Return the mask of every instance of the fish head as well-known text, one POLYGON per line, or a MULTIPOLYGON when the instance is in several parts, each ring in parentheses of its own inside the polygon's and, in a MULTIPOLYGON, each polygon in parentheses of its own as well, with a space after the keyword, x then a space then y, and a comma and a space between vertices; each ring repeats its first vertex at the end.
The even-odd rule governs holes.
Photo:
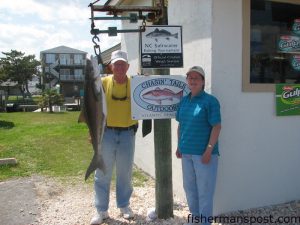
POLYGON ((90 80, 97 79, 102 74, 104 69, 102 64, 98 64, 98 62, 97 57, 91 56, 91 58, 86 60, 86 74, 85 78, 86 80, 90 80))

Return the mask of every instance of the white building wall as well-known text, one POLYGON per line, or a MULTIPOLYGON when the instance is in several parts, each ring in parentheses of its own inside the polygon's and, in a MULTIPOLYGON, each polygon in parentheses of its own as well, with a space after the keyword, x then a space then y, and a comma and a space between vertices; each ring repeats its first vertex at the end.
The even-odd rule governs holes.
MULTIPOLYGON (((298 161, 300 157, 299 134, 300 121, 299 116, 287 117, 275 117, 275 100, 274 93, 252 93, 242 92, 242 0, 171 0, 169 4, 169 25, 183 25, 184 57, 184 68, 171 69, 171 74, 185 74, 189 67, 195 65, 202 65, 206 72, 206 90, 214 95, 220 100, 222 113, 222 129, 220 139, 220 157, 214 208, 214 214, 216 214, 279 203, 300 199, 300 180, 297 175, 300 168, 298 161)), ((137 135, 135 163, 154 177, 154 154, 153 133, 144 138, 141 137, 141 121, 140 128, 137 135)), ((122 43, 122 48, 128 51, 131 66, 129 71, 130 75, 139 73, 139 65, 138 34, 125 34, 122 43)), ((173 178, 173 189, 174 193, 184 198, 180 161, 174 157, 177 144, 176 130, 177 122, 172 119, 173 178)), ((136 28, 137 24, 124 24, 128 28, 136 28)), ((137 1, 141 4, 149 4, 149 1, 137 1)))
POLYGON ((242 0, 213 0, 212 61, 212 93, 218 97, 222 105, 223 125, 220 141, 221 153, 217 186, 215 198, 215 213, 281 203, 293 200, 300 199, 300 180, 298 176, 300 165, 297 161, 300 157, 299 135, 300 121, 299 116, 277 117, 275 113, 275 94, 270 92, 256 93, 242 92, 242 0))

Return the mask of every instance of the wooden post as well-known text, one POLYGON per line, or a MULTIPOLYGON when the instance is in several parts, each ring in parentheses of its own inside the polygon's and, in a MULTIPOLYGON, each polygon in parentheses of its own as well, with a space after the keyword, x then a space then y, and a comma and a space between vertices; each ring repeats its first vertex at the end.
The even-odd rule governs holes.
MULTIPOLYGON (((156 186, 155 190, 156 200, 156 212, 159 219, 165 219, 173 217, 173 200, 172 177, 172 157, 171 134, 171 119, 158 119, 154 121, 154 136, 155 158, 155 172, 156 186)), ((155 25, 167 25, 168 23, 167 7, 165 5, 165 0, 160 0, 163 7, 163 16, 155 25)), ((154 69, 154 74, 161 75, 170 75, 170 69, 154 69)))
POLYGON ((5 158, 1 159, 0 157, 0 165, 16 165, 17 164, 17 160, 14 158, 5 158))

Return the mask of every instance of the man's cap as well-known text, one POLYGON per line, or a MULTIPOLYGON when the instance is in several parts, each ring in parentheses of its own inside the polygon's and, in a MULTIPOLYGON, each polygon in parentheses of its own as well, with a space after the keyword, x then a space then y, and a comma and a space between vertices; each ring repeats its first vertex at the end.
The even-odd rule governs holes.
POLYGON ((200 74, 203 78, 205 78, 205 74, 204 69, 200 66, 194 66, 190 68, 186 74, 187 75, 189 75, 190 72, 196 72, 200 74))
POLYGON ((127 53, 123 51, 119 50, 117 50, 111 53, 111 59, 110 63, 112 63, 112 64, 116 62, 117 61, 121 60, 122 61, 128 62, 127 53))

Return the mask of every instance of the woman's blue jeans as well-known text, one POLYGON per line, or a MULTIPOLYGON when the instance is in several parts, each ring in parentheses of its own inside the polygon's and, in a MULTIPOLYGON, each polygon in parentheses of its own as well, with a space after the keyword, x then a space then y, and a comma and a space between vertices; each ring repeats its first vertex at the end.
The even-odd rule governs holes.
MULTIPOLYGON (((213 204, 213 198, 216 184, 216 180, 218 163, 218 155, 212 155, 209 163, 204 165, 201 161, 201 155, 193 155, 183 154, 182 157, 183 186, 185 191, 186 196, 190 212, 194 217, 203 218, 207 219, 212 216, 213 204)), ((201 224, 206 225, 212 224, 204 221, 203 219, 201 224)))
POLYGON ((134 156, 135 144, 135 134, 133 129, 129 130, 122 130, 122 131, 111 129, 106 128, 104 134, 102 144, 102 153, 103 159, 105 166, 105 173, 97 169, 95 173, 95 180, 94 184, 95 192, 95 205, 98 211, 107 211, 109 206, 110 187, 114 165, 116 165, 116 195, 117 207, 120 208, 127 207, 129 204, 130 198, 133 190, 132 185, 132 173, 134 156))

